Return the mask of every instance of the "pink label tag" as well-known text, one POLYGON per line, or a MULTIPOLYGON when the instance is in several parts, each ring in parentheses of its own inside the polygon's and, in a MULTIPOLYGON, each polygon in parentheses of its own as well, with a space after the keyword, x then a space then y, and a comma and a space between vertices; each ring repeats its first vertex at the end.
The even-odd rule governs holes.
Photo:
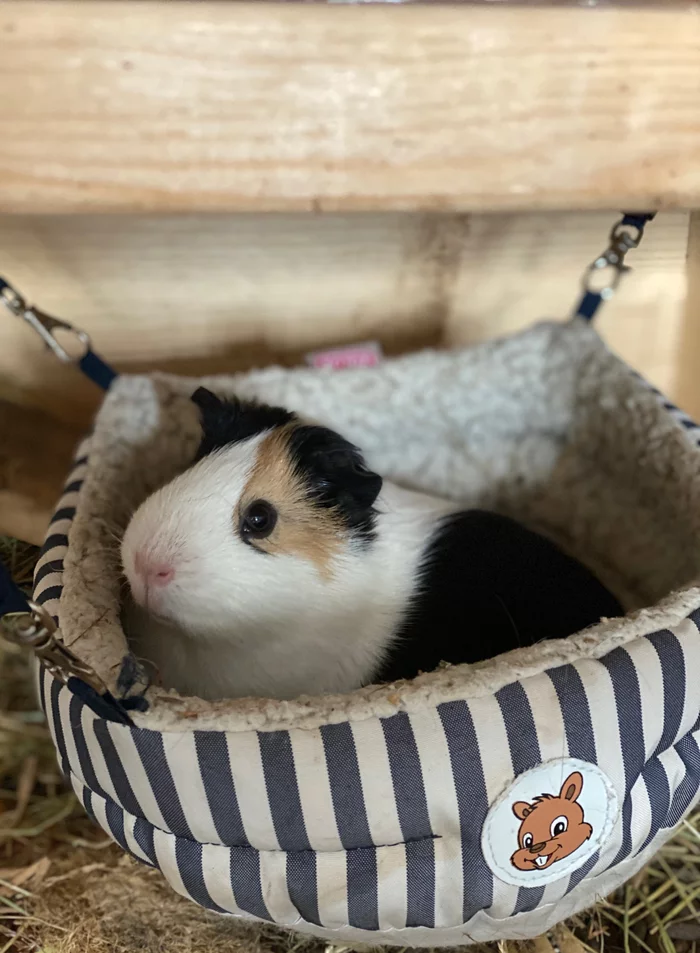
POLYGON ((329 368, 337 370, 353 367, 371 367, 380 364, 383 358, 382 349, 378 342, 367 342, 359 344, 310 353, 306 359, 309 365, 316 368, 329 368))

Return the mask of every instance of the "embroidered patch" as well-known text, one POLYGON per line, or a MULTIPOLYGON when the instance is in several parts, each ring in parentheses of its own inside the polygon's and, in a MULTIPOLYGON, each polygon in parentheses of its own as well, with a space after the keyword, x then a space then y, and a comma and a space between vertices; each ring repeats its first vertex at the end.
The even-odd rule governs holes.
POLYGON ((575 759, 563 759, 542 764, 520 775, 490 809, 482 832, 482 850, 487 863, 498 878, 510 884, 521 886, 540 886, 560 879, 579 867, 600 848, 610 835, 618 815, 618 796, 610 780, 596 765, 575 759))

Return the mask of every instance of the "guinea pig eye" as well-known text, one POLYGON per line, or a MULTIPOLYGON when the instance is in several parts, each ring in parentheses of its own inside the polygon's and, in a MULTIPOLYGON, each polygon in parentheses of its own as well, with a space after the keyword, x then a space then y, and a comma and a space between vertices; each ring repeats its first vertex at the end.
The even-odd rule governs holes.
POLYGON ((247 506, 242 516, 239 528, 240 533, 244 540, 259 540, 268 537, 274 529, 277 521, 277 511, 271 504, 264 500, 256 500, 247 506))
POLYGON ((526 833, 523 838, 523 847, 529 848, 533 843, 533 835, 530 833, 526 833))
POLYGON ((560 835, 567 831, 568 827, 568 819, 564 816, 558 816, 552 823, 550 828, 552 837, 555 837, 560 835))

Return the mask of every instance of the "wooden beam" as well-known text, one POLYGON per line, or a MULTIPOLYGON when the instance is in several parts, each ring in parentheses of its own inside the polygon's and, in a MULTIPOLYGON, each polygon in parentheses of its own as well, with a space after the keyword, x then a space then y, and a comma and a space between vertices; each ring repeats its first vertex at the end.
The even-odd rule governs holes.
POLYGON ((95 0, 5 0, 0 6, 0 210, 4 212, 326 210, 514 210, 700 206, 700 21, 697 5, 606 9, 456 5, 341 5, 95 0))

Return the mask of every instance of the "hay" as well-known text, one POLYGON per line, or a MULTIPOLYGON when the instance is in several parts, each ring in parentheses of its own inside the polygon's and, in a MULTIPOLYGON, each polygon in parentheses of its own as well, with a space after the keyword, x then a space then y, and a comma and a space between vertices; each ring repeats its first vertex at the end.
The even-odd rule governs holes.
MULTIPOLYGON (((329 947, 321 941, 303 939, 276 928, 246 926, 204 911, 174 893, 158 872, 136 863, 108 840, 88 819, 62 781, 50 739, 32 695, 28 657, 17 647, 0 642, 0 953, 250 953, 348 953, 350 947, 329 947)), ((525 943, 503 942, 494 946, 469 947, 473 953, 638 953, 700 953, 700 811, 686 821, 650 865, 612 897, 543 938, 525 943)), ((0 556, 10 568, 17 582, 29 591, 37 550, 0 537, 0 556)))

